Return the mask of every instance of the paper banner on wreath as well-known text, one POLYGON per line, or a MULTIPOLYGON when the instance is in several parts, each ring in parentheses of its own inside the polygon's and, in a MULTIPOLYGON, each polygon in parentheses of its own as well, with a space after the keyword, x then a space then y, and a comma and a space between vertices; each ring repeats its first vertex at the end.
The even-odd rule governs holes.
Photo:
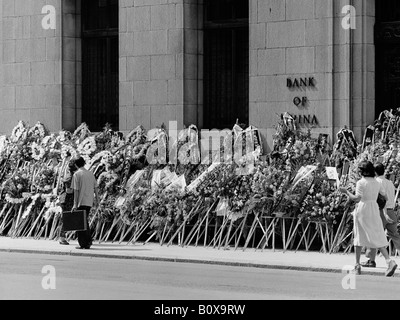
POLYGON ((338 169, 339 171, 339 179, 342 180, 342 178, 347 179, 348 175, 350 171, 350 167, 352 163, 346 160, 343 164, 343 167, 338 169))
POLYGON ((239 168, 237 168, 235 172, 237 176, 246 176, 250 175, 254 173, 255 169, 254 163, 249 163, 242 167, 241 165, 239 168))
POLYGON ((333 180, 336 181, 338 190, 340 186, 340 181, 338 173, 336 167, 326 167, 326 173, 328 177, 329 180, 333 180))
POLYGON ((184 192, 187 185, 186 182, 185 176, 183 174, 182 176, 178 177, 171 182, 166 189, 166 191, 169 191, 175 189, 182 193, 184 192))
POLYGON ((230 213, 228 200, 226 199, 220 199, 220 200, 215 210, 217 216, 225 216, 229 213, 230 213))
POLYGON ((193 181, 191 182, 187 188, 188 191, 190 192, 196 189, 203 181, 205 177, 220 165, 222 164, 220 163, 212 163, 207 169, 206 171, 205 171, 198 177, 193 181))
POLYGON ((151 189, 157 188, 157 187, 161 185, 161 180, 162 170, 154 170, 152 176, 151 185, 151 189))
POLYGON ((293 182, 293 184, 292 189, 293 189, 303 180, 312 174, 317 168, 317 166, 309 165, 301 167, 296 176, 293 182))
POLYGON ((125 203, 126 202, 126 198, 122 196, 119 196, 116 200, 114 205, 116 209, 118 209, 122 208, 122 207, 125 203))
POLYGON ((244 213, 242 212, 229 212, 227 218, 232 221, 235 222, 243 217, 244 217, 244 213))
POLYGON ((293 131, 297 130, 296 125, 295 119, 294 119, 292 115, 287 112, 285 112, 282 116, 283 121, 286 127, 293 131))
POLYGON ((161 184, 167 187, 167 186, 171 185, 171 183, 179 178, 177 174, 175 172, 171 172, 167 167, 162 173, 161 184))
POLYGON ((375 127, 371 125, 366 128, 363 140, 363 144, 362 146, 363 150, 368 146, 372 144, 374 140, 375 127))
POLYGON ((126 189, 128 194, 131 194, 133 191, 133 189, 143 176, 144 176, 145 172, 144 170, 137 170, 129 179, 126 184, 126 189))
POLYGON ((171 184, 173 180, 177 179, 178 177, 175 172, 172 172, 168 169, 170 168, 166 168, 162 170, 154 170, 151 183, 151 187, 153 190, 162 186, 166 187, 170 185, 171 184))

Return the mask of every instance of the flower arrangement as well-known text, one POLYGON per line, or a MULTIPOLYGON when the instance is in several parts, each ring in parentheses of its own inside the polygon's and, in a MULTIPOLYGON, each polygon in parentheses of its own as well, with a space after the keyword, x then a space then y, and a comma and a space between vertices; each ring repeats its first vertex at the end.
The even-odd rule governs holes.
POLYGON ((265 162, 259 161, 256 166, 256 170, 253 177, 251 187, 252 197, 250 207, 256 210, 263 211, 267 216, 272 214, 277 203, 279 203, 285 191, 284 189, 287 179, 287 174, 279 170, 278 167, 272 166, 265 162))
POLYGON ((102 193, 106 192, 111 195, 117 191, 118 191, 117 188, 116 183, 119 179, 120 178, 118 174, 114 172, 112 172, 104 171, 104 172, 100 174, 97 180, 97 184, 102 193))
POLYGON ((6 180, 3 184, 2 189, 6 197, 6 201, 10 203, 21 203, 25 201, 25 199, 23 196, 24 193, 30 193, 30 175, 28 171, 23 169, 19 169, 15 174, 6 180))
POLYGON ((146 219, 145 212, 143 208, 144 201, 149 197, 151 193, 151 189, 147 183, 142 181, 138 185, 133 188, 129 194, 129 196, 124 203, 121 209, 121 214, 126 224, 131 225, 133 221, 145 221, 146 219))
POLYGON ((54 187, 56 176, 55 172, 53 168, 45 167, 42 170, 37 173, 34 178, 32 187, 37 191, 35 192, 44 193, 48 193, 52 191, 54 187))
POLYGON ((111 222, 119 212, 119 209, 114 207, 114 204, 116 200, 116 195, 114 194, 110 194, 109 196, 102 201, 101 201, 97 210, 98 214, 98 217, 101 222, 111 222))
POLYGON ((345 201, 338 189, 335 181, 330 181, 326 175, 320 171, 316 175, 318 176, 316 180, 308 191, 305 197, 300 210, 299 218, 317 222, 325 222, 332 227, 337 224, 342 215, 345 211, 345 201))

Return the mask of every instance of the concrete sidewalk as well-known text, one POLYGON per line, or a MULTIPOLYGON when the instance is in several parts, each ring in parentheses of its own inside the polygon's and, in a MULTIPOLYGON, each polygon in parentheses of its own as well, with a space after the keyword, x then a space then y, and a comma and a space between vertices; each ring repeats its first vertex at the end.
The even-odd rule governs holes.
MULTIPOLYGON (((131 259, 193 263, 215 264, 224 265, 248 267, 278 269, 287 269, 303 271, 332 272, 341 273, 344 267, 354 265, 355 257, 353 253, 349 254, 338 253, 332 254, 315 252, 270 250, 260 250, 248 249, 244 250, 231 248, 227 250, 192 246, 187 247, 160 245, 156 243, 121 244, 117 243, 94 243, 90 250, 82 250, 76 249, 77 241, 71 241, 69 246, 62 246, 57 241, 26 239, 13 239, 6 237, 0 237, 0 252, 38 254, 82 256, 96 258, 131 259)), ((377 268, 363 268, 362 272, 369 275, 384 276, 386 265, 384 257, 377 257, 377 268)), ((393 258, 400 266, 400 257, 393 258)), ((400 275, 399 268, 396 272, 395 277, 400 275)), ((366 260, 362 256, 362 261, 366 260)))

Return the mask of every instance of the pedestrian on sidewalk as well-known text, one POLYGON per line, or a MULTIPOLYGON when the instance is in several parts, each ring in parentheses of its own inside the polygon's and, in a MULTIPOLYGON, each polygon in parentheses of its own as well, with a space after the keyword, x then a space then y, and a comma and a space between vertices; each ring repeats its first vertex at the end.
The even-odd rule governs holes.
MULTIPOLYGON (((62 180, 62 185, 63 191, 60 196, 60 202, 63 212, 70 211, 72 210, 74 203, 74 191, 71 187, 72 181, 73 176, 77 169, 76 168, 75 163, 73 159, 70 159, 68 167, 62 180)), ((70 245, 66 239, 66 233, 63 229, 61 224, 59 242, 62 245, 70 245)))
MULTIPOLYGON (((85 160, 81 157, 75 161, 75 165, 77 169, 73 176, 71 187, 74 191, 74 203, 72 211, 78 210, 82 210, 86 211, 86 215, 88 219, 91 208, 98 203, 98 195, 97 182, 95 177, 93 173, 85 168, 85 160)), ((92 239, 91 232, 89 224, 87 220, 88 229, 84 231, 77 231, 78 241, 80 247, 76 247, 79 249, 90 249, 92 243, 92 239)))
MULTIPOLYGON (((387 233, 387 236, 392 240, 394 245, 396 249, 400 252, 400 235, 397 228, 398 217, 395 208, 395 187, 392 181, 388 180, 385 176, 385 168, 382 163, 378 163, 375 165, 376 179, 383 187, 387 195, 388 199, 385 208, 380 209, 380 215, 383 225, 383 226, 387 233)), ((365 267, 375 268, 376 266, 375 257, 376 259, 377 250, 373 248, 367 248, 366 252, 366 256, 369 260, 361 264, 365 267)))
POLYGON ((377 200, 379 192, 384 197, 386 201, 389 200, 382 185, 375 178, 375 169, 373 164, 369 161, 364 161, 359 164, 358 170, 362 178, 356 183, 356 192, 354 195, 345 188, 340 188, 340 191, 348 196, 352 200, 358 202, 353 213, 353 233, 356 258, 355 273, 361 275, 361 266, 360 261, 362 248, 365 247, 379 249, 385 258, 388 266, 385 274, 388 278, 394 275, 397 265, 394 260, 391 260, 387 249, 385 248, 389 245, 380 216, 377 200))

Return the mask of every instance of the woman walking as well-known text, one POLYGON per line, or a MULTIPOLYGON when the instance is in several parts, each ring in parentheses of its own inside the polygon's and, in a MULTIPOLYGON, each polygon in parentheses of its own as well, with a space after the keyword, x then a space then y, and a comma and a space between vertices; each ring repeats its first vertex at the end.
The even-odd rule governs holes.
POLYGON ((348 196, 352 200, 358 202, 353 213, 353 226, 354 242, 356 258, 355 273, 361 275, 361 267, 360 260, 362 247, 374 248, 379 249, 385 258, 388 266, 385 276, 390 277, 394 275, 397 265, 393 259, 392 261, 386 248, 389 244, 383 226, 377 202, 379 192, 387 200, 387 196, 381 184, 375 178, 375 172, 374 165, 368 161, 362 161, 359 166, 359 172, 362 177, 356 184, 356 195, 352 194, 346 188, 341 188, 340 191, 348 196))

